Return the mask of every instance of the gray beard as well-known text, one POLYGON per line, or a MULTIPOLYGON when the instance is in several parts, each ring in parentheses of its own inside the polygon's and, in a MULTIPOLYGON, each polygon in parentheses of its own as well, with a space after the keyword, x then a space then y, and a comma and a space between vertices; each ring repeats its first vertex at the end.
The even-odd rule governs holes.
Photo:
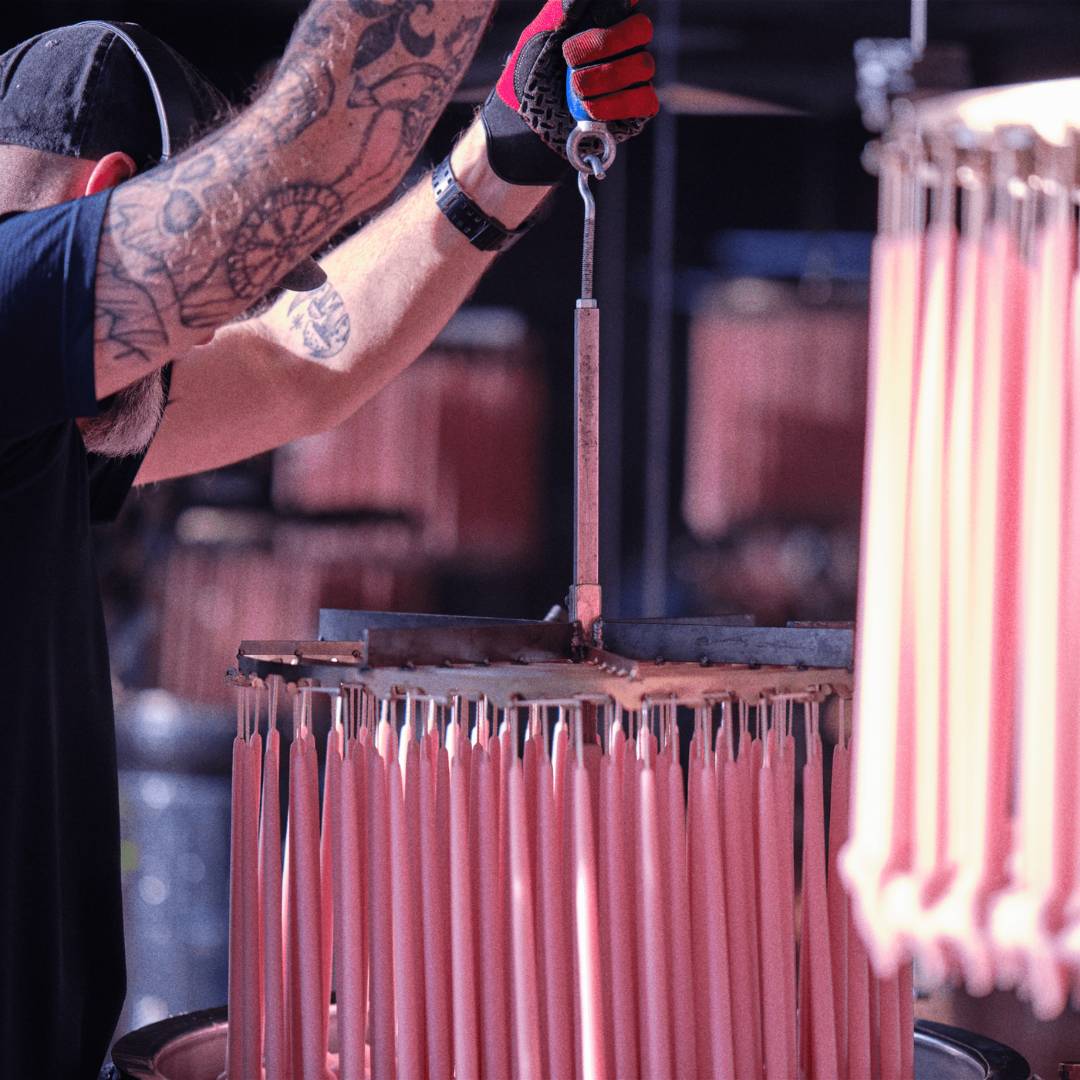
POLYGON ((148 447, 160 423, 164 411, 165 397, 161 371, 156 371, 125 387, 109 398, 107 407, 95 417, 80 420, 79 427, 87 451, 104 457, 121 458, 140 453, 148 447))

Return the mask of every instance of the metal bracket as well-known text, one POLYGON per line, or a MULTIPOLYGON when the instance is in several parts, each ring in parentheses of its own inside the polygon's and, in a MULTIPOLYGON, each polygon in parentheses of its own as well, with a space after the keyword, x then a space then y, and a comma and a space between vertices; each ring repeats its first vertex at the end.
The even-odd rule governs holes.
POLYGON ((852 669, 854 661, 854 631, 849 628, 821 627, 755 627, 743 615, 699 619, 603 620, 604 647, 607 652, 635 660, 702 664, 736 664, 809 668, 852 669))
POLYGON ((339 640, 242 642, 234 683, 278 675, 293 683, 310 678, 324 685, 361 682, 384 691, 399 684, 411 691, 443 694, 476 692, 493 698, 609 693, 631 709, 657 687, 693 697, 727 687, 749 699, 766 691, 805 691, 808 670, 822 683, 848 685, 853 664, 853 629, 849 626, 756 627, 744 614, 692 619, 604 620, 605 647, 585 639, 579 623, 326 610, 320 614, 320 636, 341 634, 339 640))
MULTIPOLYGON (((319 634, 324 649, 328 643, 348 641, 354 653, 350 661, 363 668, 402 668, 462 664, 525 663, 570 659, 573 631, 571 624, 538 620, 508 620, 488 618, 323 609, 320 613, 319 634)), ((320 651, 316 649, 305 652, 305 657, 314 658, 320 651)))

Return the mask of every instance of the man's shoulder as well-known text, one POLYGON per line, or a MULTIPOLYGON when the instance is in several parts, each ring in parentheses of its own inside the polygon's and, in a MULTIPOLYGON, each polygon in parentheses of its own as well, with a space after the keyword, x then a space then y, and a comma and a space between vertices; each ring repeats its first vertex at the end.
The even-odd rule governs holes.
POLYGON ((79 271, 86 259, 78 257, 84 252, 96 264, 96 252, 111 192, 104 192, 36 209, 10 212, 0 215, 0 272, 7 286, 25 276, 39 276, 44 269, 48 278, 83 278, 79 271))
POLYGON ((94 355, 95 274, 98 238, 107 205, 102 196, 94 196, 23 214, 0 225, 0 438, 17 440, 81 416, 96 414, 94 355))

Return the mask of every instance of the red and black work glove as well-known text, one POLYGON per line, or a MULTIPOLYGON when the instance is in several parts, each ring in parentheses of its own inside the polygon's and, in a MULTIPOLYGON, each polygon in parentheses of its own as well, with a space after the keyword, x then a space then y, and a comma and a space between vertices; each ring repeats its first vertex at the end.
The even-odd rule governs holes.
POLYGON ((618 142, 637 134, 660 107, 651 81, 656 65, 646 49, 653 35, 652 23, 644 13, 627 14, 638 0, 549 0, 522 34, 500 78, 482 109, 490 163, 496 174, 509 183, 538 185, 558 182, 566 173, 566 141, 575 124, 566 103, 566 66, 573 68, 572 85, 593 119, 606 122, 618 142))

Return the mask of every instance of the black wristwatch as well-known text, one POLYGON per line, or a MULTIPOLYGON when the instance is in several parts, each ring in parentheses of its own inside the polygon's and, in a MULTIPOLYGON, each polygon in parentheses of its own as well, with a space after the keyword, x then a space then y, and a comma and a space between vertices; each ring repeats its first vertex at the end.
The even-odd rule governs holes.
POLYGON ((454 176, 449 155, 432 172, 432 183, 438 207, 451 223, 479 250, 499 252, 505 251, 532 227, 536 219, 530 217, 516 229, 509 229, 483 212, 462 190, 454 176))

